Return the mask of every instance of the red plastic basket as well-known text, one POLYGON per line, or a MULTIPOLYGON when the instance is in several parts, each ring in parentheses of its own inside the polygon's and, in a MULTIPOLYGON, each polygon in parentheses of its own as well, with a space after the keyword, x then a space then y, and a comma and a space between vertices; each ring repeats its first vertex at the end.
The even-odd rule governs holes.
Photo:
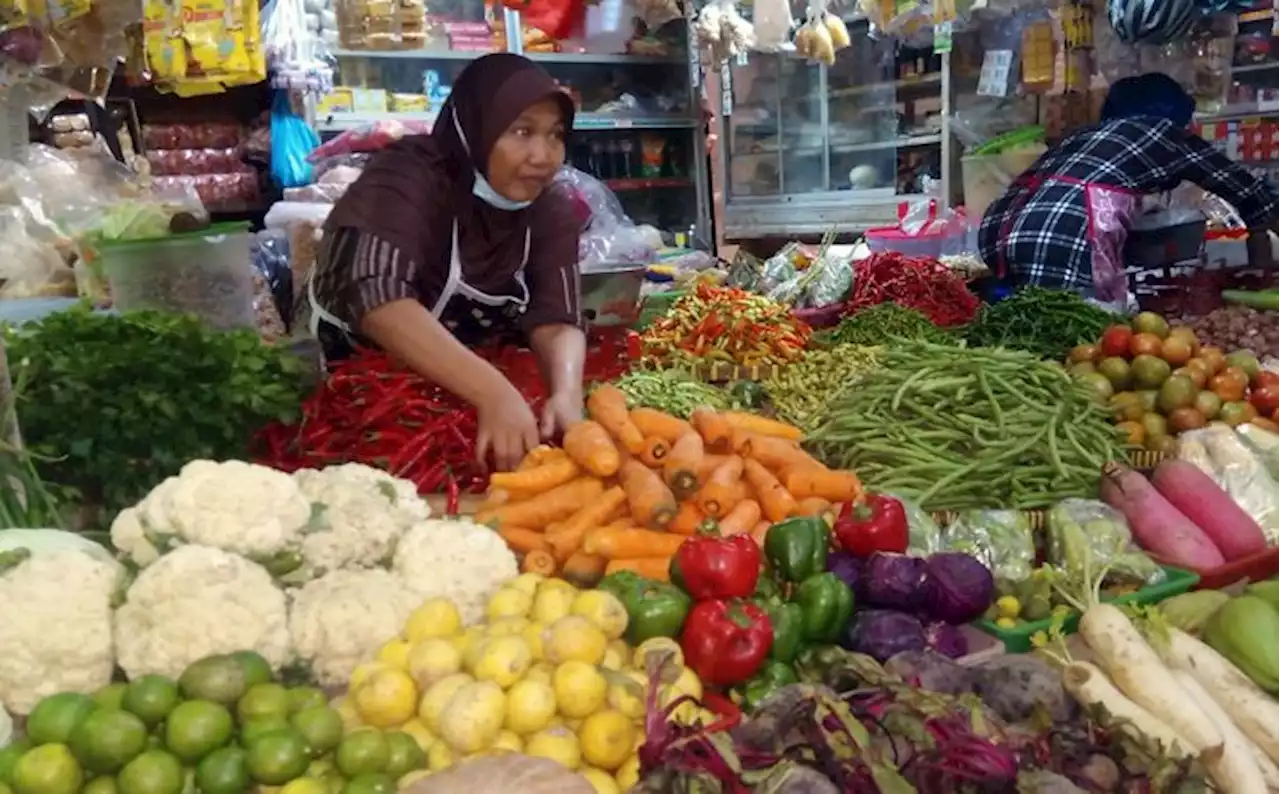
MULTIPOLYGON (((1261 581, 1276 576, 1280 568, 1280 550, 1274 547, 1212 569, 1195 571, 1201 579, 1192 589, 1221 589, 1242 581, 1247 582, 1261 581)), ((1166 565, 1157 555, 1149 555, 1156 561, 1166 565)))

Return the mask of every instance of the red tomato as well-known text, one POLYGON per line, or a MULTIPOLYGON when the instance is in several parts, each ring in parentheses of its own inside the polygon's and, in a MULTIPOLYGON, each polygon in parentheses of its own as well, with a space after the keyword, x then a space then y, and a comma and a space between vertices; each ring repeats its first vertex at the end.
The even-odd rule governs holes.
POLYGON ((1267 385, 1253 389, 1249 397, 1249 401, 1262 416, 1270 415, 1280 407, 1280 389, 1273 385, 1267 385))
POLYGON ((1100 346, 1103 358, 1117 356, 1128 358, 1130 354, 1130 344, 1133 334, 1132 330, 1127 326, 1121 325, 1116 325, 1108 328, 1104 333, 1100 341, 1100 346))
POLYGON ((1253 380, 1253 387, 1258 388, 1265 387, 1280 388, 1280 375, 1269 370, 1260 370, 1253 380))

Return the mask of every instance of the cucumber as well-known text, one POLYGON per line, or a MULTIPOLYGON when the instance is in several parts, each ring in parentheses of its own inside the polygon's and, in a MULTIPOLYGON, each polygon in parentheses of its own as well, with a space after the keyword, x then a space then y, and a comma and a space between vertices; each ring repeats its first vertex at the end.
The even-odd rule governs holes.
POLYGON ((1235 303, 1263 310, 1269 309, 1274 310, 1280 309, 1280 294, 1276 291, 1259 291, 1255 292, 1234 290, 1228 290, 1221 293, 1223 300, 1231 303, 1235 303))

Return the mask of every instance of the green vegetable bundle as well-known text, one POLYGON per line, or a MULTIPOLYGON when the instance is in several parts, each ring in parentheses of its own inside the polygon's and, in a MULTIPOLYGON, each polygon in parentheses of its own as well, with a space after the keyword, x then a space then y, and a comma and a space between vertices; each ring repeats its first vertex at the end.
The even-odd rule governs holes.
POLYGON ((86 502, 114 509, 136 503, 157 484, 192 459, 247 458, 252 434, 271 420, 294 421, 302 399, 304 362, 284 348, 265 344, 253 330, 214 331, 194 317, 147 311, 105 316, 81 307, 3 332, 18 401, 18 419, 27 448, 36 456, 38 472, 45 481, 78 489, 86 502))
POLYGON ((1059 366, 1028 353, 991 348, 963 350, 920 342, 887 349, 880 368, 829 406, 826 421, 808 437, 813 452, 831 466, 855 470, 872 489, 912 496, 927 510, 961 510, 998 507, 1022 509, 1042 508, 1065 498, 1096 496, 1102 463, 1124 457, 1105 408, 1059 366))
POLYGON ((882 353, 881 348, 847 344, 839 344, 825 350, 811 350, 806 352, 801 360, 780 368, 776 375, 763 381, 763 387, 778 416, 788 422, 804 429, 813 427, 820 422, 829 403, 840 394, 858 382, 865 373, 875 368, 882 353))
POLYGON ((965 339, 971 347, 1000 347, 1031 352, 1047 359, 1060 360, 1076 345, 1095 343, 1107 327, 1118 322, 1126 322, 1125 318, 1089 303, 1074 292, 1052 290, 1035 287, 1024 287, 1005 300, 983 306, 977 319, 964 329, 965 339))
POLYGON ((957 339, 950 331, 937 327, 924 313, 890 302, 864 308, 842 319, 836 327, 815 336, 815 341, 828 345, 844 344, 866 346, 882 345, 895 341, 923 341, 941 344, 954 343, 957 339))

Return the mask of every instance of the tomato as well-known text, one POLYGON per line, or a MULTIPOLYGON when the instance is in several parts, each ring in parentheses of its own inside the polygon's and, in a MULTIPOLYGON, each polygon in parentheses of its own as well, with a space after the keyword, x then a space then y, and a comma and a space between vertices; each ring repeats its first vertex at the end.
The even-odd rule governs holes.
POLYGON ((1221 348, 1211 346, 1201 347, 1197 354, 1197 358, 1204 360, 1209 367, 1210 374, 1214 374, 1221 371, 1225 366, 1225 355, 1221 348))
POLYGON ((1253 389, 1249 397, 1249 401, 1261 415, 1269 415, 1280 407, 1280 389, 1275 385, 1264 385, 1253 389))
POLYGON ((1237 402, 1243 400, 1248 381, 1247 375, 1240 368, 1228 367, 1211 378, 1209 382, 1209 388, 1226 402, 1237 402))
POLYGON ((1254 388, 1265 387, 1280 388, 1280 376, 1275 372, 1267 370, 1261 370, 1255 377, 1252 384, 1254 388))
POLYGON ((1162 341, 1160 337, 1154 334, 1148 333, 1140 333, 1132 336, 1129 347, 1130 352, 1133 356, 1144 355, 1149 355, 1160 357, 1162 352, 1162 341))
POLYGON ((1103 357, 1120 356, 1127 357, 1130 353, 1130 342, 1134 334, 1128 326, 1120 325, 1110 326, 1103 334, 1099 345, 1103 357))
POLYGON ((1219 419, 1228 425, 1234 427, 1240 424, 1249 422, 1257 416, 1257 411, 1252 405, 1246 402, 1231 402, 1226 404, 1222 407, 1219 419))

